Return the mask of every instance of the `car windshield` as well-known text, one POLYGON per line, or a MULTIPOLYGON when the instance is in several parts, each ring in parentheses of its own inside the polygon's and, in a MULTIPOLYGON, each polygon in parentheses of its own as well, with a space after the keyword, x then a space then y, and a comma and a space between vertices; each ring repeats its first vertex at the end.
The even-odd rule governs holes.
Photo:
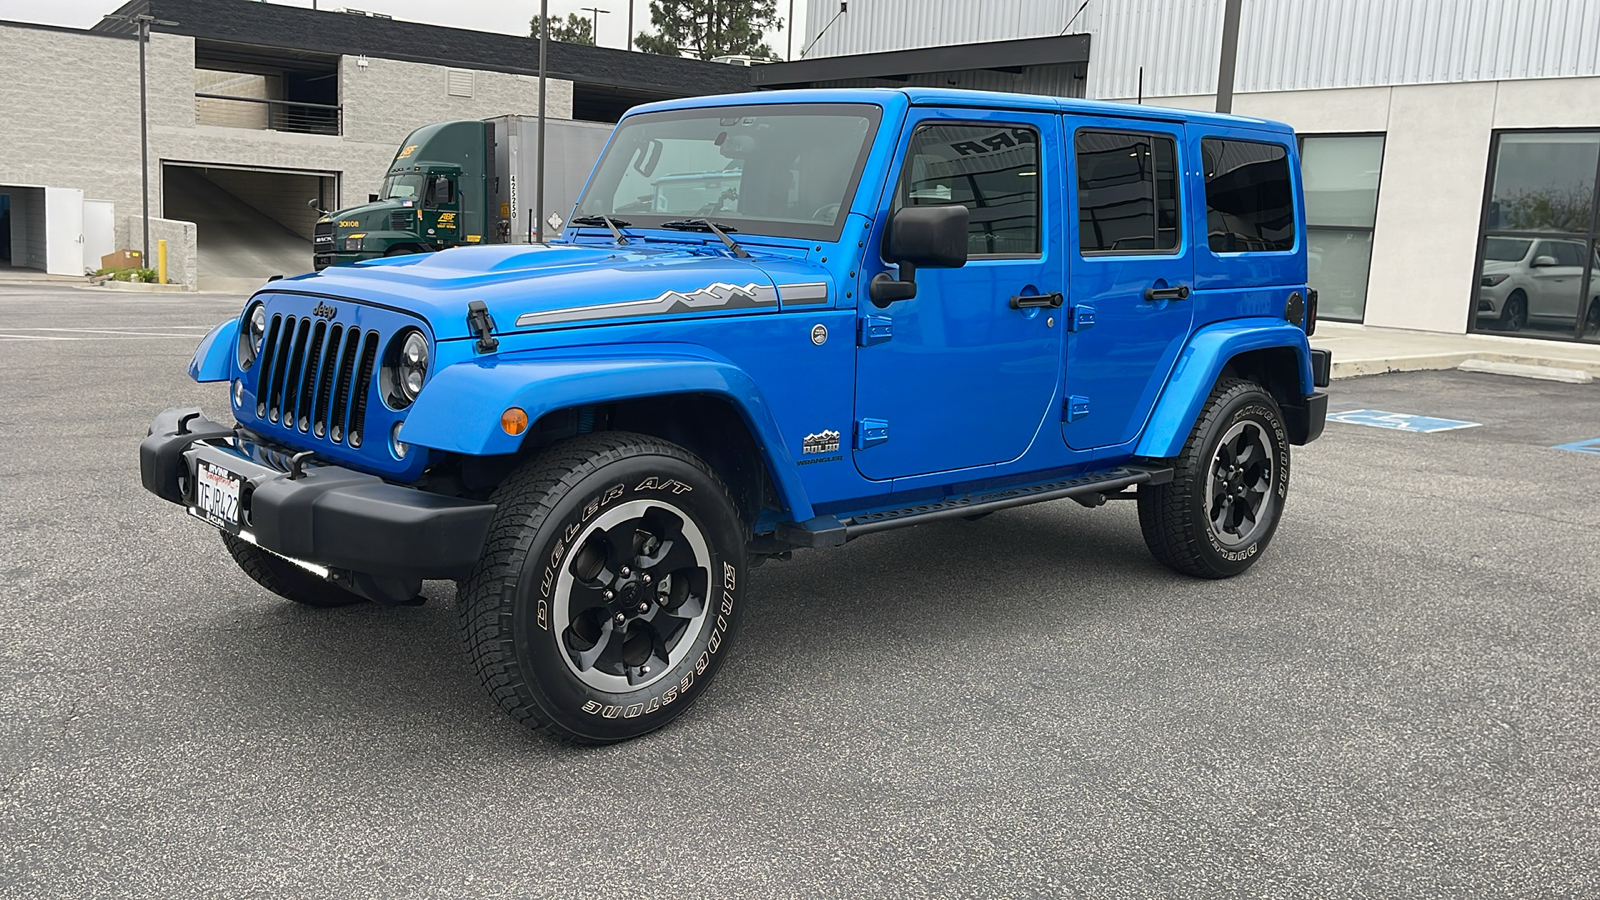
POLYGON ((605 215, 630 221, 637 227, 656 227, 673 220, 706 218, 742 232, 817 240, 838 238, 882 111, 876 106, 853 104, 766 104, 737 107, 679 110, 630 116, 620 124, 576 210, 579 216, 605 215))
POLYGON ((1524 258, 1532 241, 1507 238, 1489 237, 1485 243, 1485 259, 1497 261, 1519 261, 1524 258))
POLYGON ((384 179, 380 193, 380 199, 385 200, 395 199, 408 200, 414 200, 420 197, 424 187, 424 175, 418 174, 390 175, 384 179))

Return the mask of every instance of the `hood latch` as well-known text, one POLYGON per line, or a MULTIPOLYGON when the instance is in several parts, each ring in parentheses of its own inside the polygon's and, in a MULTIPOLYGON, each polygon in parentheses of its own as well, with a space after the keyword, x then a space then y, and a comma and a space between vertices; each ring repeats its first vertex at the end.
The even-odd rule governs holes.
POLYGON ((496 326, 483 301, 475 300, 468 303, 467 321, 469 328, 479 336, 475 346, 479 353, 490 353, 497 350, 499 343, 492 333, 496 326))

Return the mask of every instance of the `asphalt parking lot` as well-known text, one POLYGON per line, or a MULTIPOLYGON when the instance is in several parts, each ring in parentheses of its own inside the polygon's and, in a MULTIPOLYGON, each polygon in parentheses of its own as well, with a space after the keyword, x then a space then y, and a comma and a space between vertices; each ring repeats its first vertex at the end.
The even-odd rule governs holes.
POLYGON ((887 534, 758 569, 734 657, 694 711, 669 729, 618 747, 566 749, 518 729, 483 694, 456 646, 452 585, 430 582, 423 608, 304 610, 264 592, 235 568, 214 532, 139 488, 135 451, 151 416, 165 406, 200 405, 219 420, 228 412, 223 387, 193 385, 183 370, 204 328, 237 311, 239 298, 111 295, 80 288, 0 288, 0 896, 815 897, 1594 897, 1600 882, 1600 456, 1549 448, 1600 436, 1600 388, 1449 372, 1382 376, 1335 383, 1330 410, 1365 408, 1469 420, 1481 426, 1423 435, 1330 422, 1324 439, 1296 453, 1287 515, 1268 554, 1243 578, 1204 583, 1169 574, 1145 552, 1131 503, 1090 510, 1066 502, 887 534))

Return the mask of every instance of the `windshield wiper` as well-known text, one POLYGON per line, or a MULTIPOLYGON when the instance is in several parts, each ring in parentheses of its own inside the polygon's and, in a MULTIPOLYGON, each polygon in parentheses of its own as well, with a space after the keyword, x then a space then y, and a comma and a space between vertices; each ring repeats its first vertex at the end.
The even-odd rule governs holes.
POLYGON ((629 243, 619 226, 624 227, 630 227, 631 223, 624 220, 615 219, 603 214, 574 217, 569 223, 581 226, 588 226, 603 225, 609 229, 618 244, 625 244, 629 243))
POLYGON ((708 231, 716 235, 728 249, 734 253, 737 258, 749 258, 750 254, 734 241, 726 232, 738 231, 735 227, 724 225, 720 226, 708 219, 689 219, 663 222, 660 227, 678 230, 687 230, 708 231))

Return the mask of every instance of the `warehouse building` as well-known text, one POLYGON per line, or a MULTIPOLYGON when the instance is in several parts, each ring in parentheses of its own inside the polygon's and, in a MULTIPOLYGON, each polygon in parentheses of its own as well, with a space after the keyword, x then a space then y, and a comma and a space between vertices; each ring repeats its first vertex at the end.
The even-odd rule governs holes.
MULTIPOLYGON (((1288 3, 1244 0, 1232 112, 1287 122, 1301 134, 1311 273, 1325 319, 1440 332, 1508 333, 1559 340, 1600 341, 1600 213, 1595 190, 1600 177, 1600 0, 1435 0, 1401 3, 1331 0, 1288 3)), ((1214 109, 1224 0, 984 0, 808 0, 805 60, 752 70, 755 85, 776 88, 802 83, 898 84, 932 82, 1199 109, 1214 109), (915 73, 896 63, 914 54, 938 61, 915 73), (1019 49, 1055 48, 1056 61, 1019 49)))
MULTIPOLYGON (((139 46, 131 15, 155 17, 147 49, 151 237, 197 245, 197 257, 175 265, 177 279, 193 285, 204 277, 215 285, 309 269, 313 197, 328 209, 360 202, 379 184, 403 138, 416 127, 438 121, 538 112, 538 42, 528 38, 417 24, 369 15, 238 0, 134 0, 88 31, 0 21, 0 103, 13 151, 0 165, 0 264, 78 275, 115 247, 139 247, 142 237, 140 157, 139 46)), ((549 52, 548 115, 611 122, 637 102, 747 89, 747 68, 552 41, 549 52)))

